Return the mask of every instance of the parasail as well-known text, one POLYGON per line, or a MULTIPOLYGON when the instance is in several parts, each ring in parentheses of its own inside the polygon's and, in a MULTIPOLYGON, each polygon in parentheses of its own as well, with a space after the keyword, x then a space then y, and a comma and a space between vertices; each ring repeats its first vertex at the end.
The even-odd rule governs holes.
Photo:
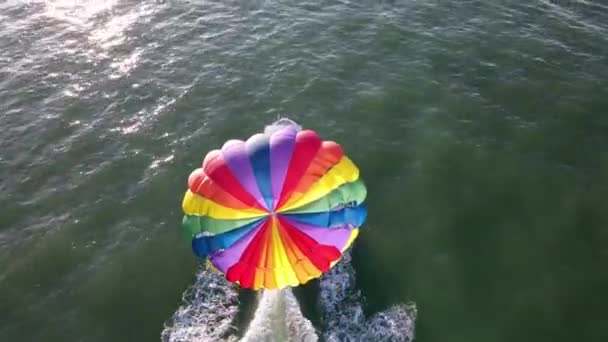
POLYGON ((197 256, 205 258, 230 281, 238 283, 242 288, 271 289, 303 284, 329 270, 358 235, 358 228, 364 223, 367 212, 363 202, 366 196, 366 189, 359 177, 359 170, 344 153, 340 145, 332 141, 323 141, 313 130, 301 130, 296 125, 283 123, 273 130, 251 136, 247 141, 230 140, 219 149, 208 152, 201 166, 191 173, 182 205, 184 213, 183 226, 197 256))

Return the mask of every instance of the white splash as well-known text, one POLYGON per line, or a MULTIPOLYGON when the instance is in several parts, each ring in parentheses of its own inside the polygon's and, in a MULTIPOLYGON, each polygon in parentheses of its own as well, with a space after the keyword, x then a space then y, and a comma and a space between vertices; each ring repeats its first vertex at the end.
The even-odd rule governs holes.
POLYGON ((260 294, 257 308, 254 317, 241 341, 244 342, 314 342, 318 341, 318 337, 311 322, 302 315, 298 302, 290 288, 280 290, 270 290, 264 291, 260 294))
POLYGON ((285 127, 292 126, 297 130, 295 131, 301 131, 302 127, 294 121, 290 119, 286 118, 282 118, 280 117, 273 123, 265 127, 264 132, 265 135, 270 135, 279 130, 285 127))
POLYGON ((150 164, 149 169, 155 169, 164 164, 171 162, 174 158, 174 154, 172 154, 163 158, 156 159, 150 164))

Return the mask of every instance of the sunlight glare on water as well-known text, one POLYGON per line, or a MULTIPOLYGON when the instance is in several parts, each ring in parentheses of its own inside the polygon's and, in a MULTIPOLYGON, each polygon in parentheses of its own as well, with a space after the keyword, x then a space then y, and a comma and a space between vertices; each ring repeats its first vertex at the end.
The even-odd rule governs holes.
POLYGON ((37 3, 35 2, 43 3, 46 9, 43 15, 59 20, 64 21, 77 26, 86 26, 91 24, 90 19, 94 16, 110 9, 117 4, 118 0, 30 0, 32 1, 25 0, 25 2, 37 3))

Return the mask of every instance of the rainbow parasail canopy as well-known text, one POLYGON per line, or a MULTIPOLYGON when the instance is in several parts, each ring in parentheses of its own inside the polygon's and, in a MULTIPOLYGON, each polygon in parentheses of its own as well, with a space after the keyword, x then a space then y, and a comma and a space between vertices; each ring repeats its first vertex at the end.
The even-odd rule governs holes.
POLYGON ((207 258, 215 268, 223 273, 229 281, 239 283, 242 288, 272 289, 303 284, 329 270, 357 236, 359 228, 365 220, 367 212, 363 203, 366 196, 366 189, 359 177, 359 170, 344 153, 340 145, 332 141, 324 141, 312 130, 300 130, 296 125, 283 125, 273 131, 254 135, 246 141, 230 140, 220 149, 208 152, 201 167, 192 172, 188 180, 188 189, 183 200, 184 219, 183 226, 192 243, 193 252, 201 258, 207 258))

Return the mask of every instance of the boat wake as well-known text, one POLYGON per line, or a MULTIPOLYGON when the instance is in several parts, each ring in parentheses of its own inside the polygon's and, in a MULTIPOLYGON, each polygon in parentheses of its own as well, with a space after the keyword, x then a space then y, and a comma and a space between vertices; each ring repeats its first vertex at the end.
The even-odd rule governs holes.
POLYGON ((161 340, 167 342, 182 342, 191 341, 195 342, 210 341, 237 341, 236 334, 238 329, 232 324, 238 312, 238 296, 237 289, 226 281, 221 274, 206 268, 197 273, 195 283, 185 291, 182 297, 183 303, 174 314, 161 333, 161 340))
POLYGON ((322 314, 322 326, 317 330, 302 313, 296 298, 290 289, 264 291, 259 293, 257 306, 254 316, 246 330, 242 334, 234 324, 238 311, 238 296, 236 286, 226 281, 221 274, 207 269, 201 270, 197 275, 195 284, 183 294, 183 304, 166 324, 161 334, 161 340, 165 342, 205 342, 209 341, 278 342, 290 341, 297 342, 312 342, 321 340, 330 342, 345 341, 384 341, 407 342, 413 341, 415 330, 416 308, 414 304, 399 304, 366 319, 363 309, 363 297, 356 287, 354 268, 351 264, 350 252, 346 252, 339 263, 320 280, 320 296, 319 300, 322 314))
POLYGON ((334 266, 330 272, 322 277, 320 281, 320 302, 322 310, 322 317, 324 328, 323 336, 325 341, 329 342, 348 341, 384 341, 407 342, 413 341, 415 333, 415 322, 417 311, 414 303, 402 304, 395 305, 366 319, 363 309, 364 298, 356 286, 356 278, 354 269, 351 263, 350 251, 344 253, 340 262, 334 266))

